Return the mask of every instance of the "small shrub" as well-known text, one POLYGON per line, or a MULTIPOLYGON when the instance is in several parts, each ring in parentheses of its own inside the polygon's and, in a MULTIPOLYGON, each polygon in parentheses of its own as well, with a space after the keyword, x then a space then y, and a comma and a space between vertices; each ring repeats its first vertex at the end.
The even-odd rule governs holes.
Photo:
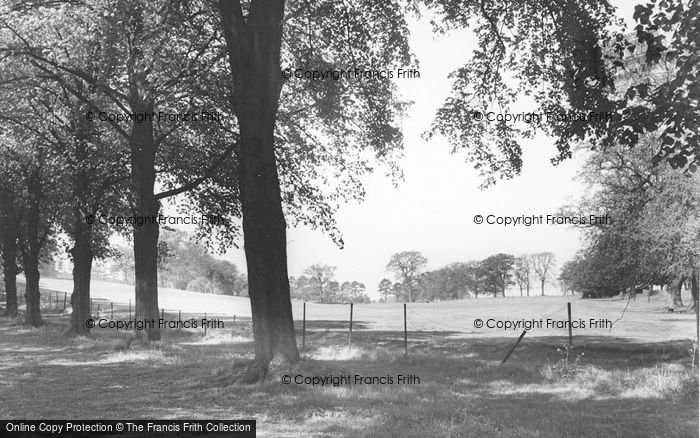
POLYGON ((576 376, 580 374, 583 369, 583 365, 580 363, 584 353, 582 352, 571 359, 572 351, 572 347, 567 344, 563 344, 557 350, 561 357, 561 359, 554 363, 546 363, 541 372, 545 378, 553 380, 573 380, 576 376))

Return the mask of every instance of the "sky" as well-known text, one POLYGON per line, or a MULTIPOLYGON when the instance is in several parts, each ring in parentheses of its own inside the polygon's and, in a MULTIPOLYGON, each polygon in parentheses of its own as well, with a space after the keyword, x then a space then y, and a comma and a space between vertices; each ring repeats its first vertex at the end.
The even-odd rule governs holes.
MULTIPOLYGON (((436 111, 449 93, 450 82, 447 76, 466 60, 474 46, 474 39, 468 30, 435 36, 427 17, 410 23, 410 45, 420 64, 420 79, 395 79, 402 96, 415 102, 404 123, 405 157, 398 163, 406 178, 396 188, 381 172, 365 179, 366 195, 364 202, 345 204, 338 213, 337 222, 346 246, 340 250, 326 234, 306 228, 288 229, 288 262, 290 276, 299 276, 310 264, 321 263, 337 267, 337 281, 363 281, 370 296, 377 298, 376 288, 381 278, 392 278, 385 268, 392 254, 408 250, 420 251, 428 260, 427 270, 436 269, 450 263, 478 260, 500 252, 516 255, 546 251, 555 252, 558 267, 574 256, 581 243, 579 230, 563 225, 541 225, 510 227, 474 223, 474 215, 528 216, 555 213, 561 206, 576 200, 585 189, 575 178, 583 157, 575 157, 555 167, 550 162, 556 151, 553 140, 543 135, 523 142, 523 172, 511 180, 503 180, 488 189, 479 189, 482 179, 469 163, 465 163, 465 153, 450 154, 451 147, 442 136, 427 141, 420 137, 429 127, 436 111)), ((223 257, 245 270, 245 257, 242 249, 231 249, 223 257)), ((618 1, 622 15, 631 19, 634 3, 618 1)), ((511 111, 529 111, 527 101, 511 111)))

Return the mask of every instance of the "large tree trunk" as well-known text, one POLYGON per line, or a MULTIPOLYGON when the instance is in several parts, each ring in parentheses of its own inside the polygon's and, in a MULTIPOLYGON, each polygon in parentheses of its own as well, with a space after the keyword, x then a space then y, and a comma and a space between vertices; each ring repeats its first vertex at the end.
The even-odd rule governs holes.
POLYGON ((239 2, 221 1, 220 5, 234 83, 233 106, 240 126, 240 139, 238 177, 243 220, 244 241, 254 332, 255 359, 247 375, 241 380, 245 383, 254 383, 265 379, 271 361, 276 357, 289 362, 297 361, 299 357, 296 344, 288 278, 286 247, 286 224, 283 211, 274 147, 274 133, 281 85, 280 52, 284 1, 252 2, 246 21, 243 16, 239 2))
POLYGON ((24 256, 26 283, 25 296, 26 308, 25 323, 37 327, 43 325, 40 308, 40 294, 39 283, 40 279, 38 254, 30 250, 25 258, 24 256))
POLYGON ((2 227, 2 242, 0 242, 2 250, 3 275, 4 281, 6 300, 6 311, 5 316, 10 317, 17 317, 18 311, 16 277, 18 272, 17 261, 17 235, 15 223, 9 223, 2 227))
POLYGON ((91 271, 93 259, 91 230, 91 226, 87 224, 78 210, 74 224, 74 233, 75 245, 71 251, 73 260, 73 278, 74 288, 71 297, 71 304, 72 308, 70 333, 76 335, 88 335, 90 331, 86 323, 90 317, 90 289, 91 271))
MULTIPOLYGON (((159 233, 159 225, 157 220, 159 212, 159 204, 154 193, 156 148, 154 141, 152 120, 148 119, 141 123, 133 123, 130 142, 132 171, 132 193, 134 200, 133 215, 144 223, 139 224, 135 221, 133 226, 135 277, 135 320, 147 321, 145 330, 148 341, 158 341, 161 337, 158 325, 159 312, 158 304, 157 248, 159 233)), ((134 97, 131 106, 134 113, 152 113, 154 109, 152 104, 145 103, 134 97)))

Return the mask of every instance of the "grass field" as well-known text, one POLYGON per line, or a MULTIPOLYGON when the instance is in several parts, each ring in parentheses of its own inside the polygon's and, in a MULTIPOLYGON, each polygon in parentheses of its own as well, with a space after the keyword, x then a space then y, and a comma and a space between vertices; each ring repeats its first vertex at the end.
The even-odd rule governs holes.
MULTIPOLYGON (((617 299, 592 301, 569 297, 542 297, 468 300, 441 303, 409 304, 407 315, 409 355, 404 357, 402 304, 356 305, 351 350, 348 346, 348 306, 308 304, 305 360, 291 367, 274 364, 266 384, 247 387, 234 382, 252 356, 252 339, 247 318, 246 299, 164 291, 160 301, 169 317, 178 307, 199 318, 199 314, 218 315, 226 322, 226 329, 165 331, 163 341, 152 346, 135 342, 125 349, 128 333, 96 328, 90 338, 66 338, 67 316, 61 313, 45 315, 47 326, 37 329, 26 328, 15 321, 0 320, 0 417, 5 418, 122 418, 256 418, 260 436, 378 437, 698 437, 698 381, 690 350, 695 333, 695 315, 665 312, 665 296, 641 297, 633 303, 617 299), (522 331, 474 328, 475 320, 566 319, 566 302, 572 302, 572 320, 618 320, 611 329, 574 329, 574 348, 567 348, 567 329, 531 329, 504 366, 498 366, 522 331), (286 375, 296 377, 352 376, 353 384, 315 386, 281 382, 286 375), (394 383, 354 384, 355 375, 366 377, 392 377, 394 383), (415 376, 421 383, 399 384, 398 375, 415 376), (238 316, 235 331, 229 323, 234 313, 238 316)), ((123 304, 119 285, 101 290, 96 284, 93 296, 123 304)), ((295 318, 301 319, 301 303, 294 303, 295 318)), ((127 317, 120 304, 114 319, 127 317)))

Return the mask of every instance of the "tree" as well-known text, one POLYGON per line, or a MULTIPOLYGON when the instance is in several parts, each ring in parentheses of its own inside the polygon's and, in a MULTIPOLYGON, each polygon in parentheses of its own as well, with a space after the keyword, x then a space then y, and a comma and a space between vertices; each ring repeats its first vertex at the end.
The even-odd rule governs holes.
POLYGON ((393 293, 393 285, 390 279, 385 278, 380 281, 377 287, 381 297, 381 301, 388 301, 389 296, 393 293))
POLYGON ((581 268, 577 264, 577 260, 570 260, 563 264, 558 280, 565 295, 569 290, 573 296, 575 290, 577 270, 581 268))
MULTIPOLYGON (((51 246, 53 236, 56 231, 56 222, 63 205, 63 194, 60 188, 63 183, 63 176, 61 159, 51 152, 47 145, 35 136, 27 138, 28 143, 22 144, 6 136, 0 144, 0 153, 3 157, 0 167, 0 181, 7 183, 2 189, 12 193, 17 218, 21 219, 16 229, 17 235, 17 244, 26 278, 25 300, 26 304, 25 323, 36 327, 43 325, 40 308, 39 270, 40 260, 51 246)), ((13 270, 13 264, 8 257, 8 269, 13 270)))
POLYGON ((484 287, 487 292, 493 293, 495 298, 500 292, 504 298, 507 287, 513 284, 512 275, 513 265, 515 262, 515 257, 508 254, 500 253, 489 257, 482 261, 481 268, 483 277, 484 287))
POLYGON ((333 291, 331 287, 331 283, 335 278, 335 271, 338 268, 323 264, 315 264, 308 267, 304 272, 307 275, 309 275, 313 282, 314 286, 314 296, 318 298, 322 303, 331 301, 331 298, 333 291))
POLYGON ((532 267, 541 285, 541 296, 545 295, 544 289, 545 283, 553 278, 553 272, 556 262, 554 254, 550 252, 543 252, 532 255, 532 267))
POLYGON ((530 296, 530 278, 532 270, 532 261, 530 255, 524 254, 515 259, 514 268, 514 273, 515 281, 518 286, 520 290, 520 295, 523 296, 523 290, 526 290, 527 296, 530 296))
MULTIPOLYGON (((47 5, 27 4, 11 6, 0 24, 14 38, 2 51, 34 69, 34 76, 59 85, 91 110, 85 117, 92 115, 111 128, 127 147, 130 174, 129 199, 133 216, 141 218, 158 217, 161 201, 200 186, 232 153, 236 142, 224 122, 213 128, 205 123, 184 123, 181 118, 169 118, 167 114, 177 114, 184 108, 190 114, 205 110, 227 115, 224 91, 228 85, 218 74, 225 71, 222 47, 213 43, 217 35, 202 35, 203 30, 213 31, 214 26, 207 24, 212 15, 189 10, 186 6, 194 3, 151 2, 147 4, 137 0, 116 3, 105 0, 90 5, 72 2, 57 2, 47 5), (102 120, 102 114, 130 115, 123 121, 107 118, 102 120), (165 158, 169 164, 164 172, 161 160, 165 158), (155 193, 157 183, 166 189, 155 193)), ((150 220, 133 226, 135 271, 136 319, 158 319, 157 244, 160 230, 158 221, 150 220)), ((148 326, 145 331, 148 340, 160 339, 159 327, 148 326)), ((81 250, 78 255, 79 266, 88 266, 87 252, 81 250)), ((83 277, 89 277, 89 272, 83 272, 83 277)))
POLYGON ((372 302, 366 293, 366 288, 364 284, 356 281, 348 282, 350 281, 346 281, 341 284, 335 301, 343 303, 367 303, 372 302))
POLYGON ((4 181, 2 172, 0 172, 0 183, 5 189, 0 192, 0 254, 2 258, 4 288, 6 304, 5 316, 12 318, 16 317, 18 313, 18 305, 16 277, 20 270, 18 264, 18 250, 17 246, 19 217, 16 215, 14 203, 14 195, 13 191, 7 189, 9 182, 4 181))
POLYGON ((386 271, 393 272, 397 280, 401 282, 404 291, 408 302, 413 302, 419 289, 421 272, 427 264, 428 260, 419 251, 405 251, 400 253, 396 253, 392 255, 389 262, 386 267, 386 271))
POLYGON ((393 284, 392 288, 392 292, 395 298, 395 301, 398 302, 400 301, 402 296, 405 296, 405 294, 403 286, 400 282, 397 282, 393 284))
POLYGON ((112 251, 112 259, 115 263, 118 271, 122 274, 123 278, 123 283, 128 284, 131 276, 134 271, 134 259, 133 252, 129 247, 119 246, 112 251))
MULTIPOLYGON (((288 218, 319 226, 334 233, 333 212, 338 198, 360 198, 363 192, 358 176, 375 168, 374 161, 391 164, 401 143, 401 133, 394 121, 403 113, 404 104, 395 98, 395 86, 387 77, 369 81, 283 81, 281 60, 293 67, 302 66, 304 70, 324 70, 349 66, 353 69, 363 66, 401 64, 410 65, 403 8, 393 2, 377 4, 359 3, 342 5, 332 2, 291 2, 254 0, 249 4, 236 1, 219 3, 233 81, 232 103, 239 126, 237 171, 255 336, 256 357, 244 381, 256 381, 265 376, 269 361, 276 355, 288 361, 298 360, 292 320, 286 261, 286 224, 282 201, 290 209, 288 218), (337 172, 330 178, 318 171, 328 165, 337 172), (331 37, 343 28, 347 35, 342 41, 331 37), (328 186, 343 183, 329 197, 328 186), (311 204, 311 209, 296 208, 304 203, 311 204), (323 189, 318 182, 330 182, 323 189)), ((342 240, 335 234, 335 241, 342 245, 342 240)))
POLYGON ((447 300, 463 299, 470 289, 474 289, 473 273, 469 264, 463 263, 453 263, 442 268, 423 274, 423 285, 425 297, 429 300, 441 299, 447 300))
POLYGON ((700 225, 697 218, 700 211, 700 185, 697 175, 674 169, 665 161, 653 165, 653 157, 657 150, 657 138, 647 134, 634 149, 621 145, 590 153, 581 176, 590 187, 586 195, 571 211, 573 215, 583 211, 600 211, 614 219, 609 223, 585 227, 588 248, 574 261, 573 286, 585 296, 608 296, 626 292, 634 297, 636 291, 657 284, 671 286, 675 304, 680 305, 679 289, 700 260, 700 225))

